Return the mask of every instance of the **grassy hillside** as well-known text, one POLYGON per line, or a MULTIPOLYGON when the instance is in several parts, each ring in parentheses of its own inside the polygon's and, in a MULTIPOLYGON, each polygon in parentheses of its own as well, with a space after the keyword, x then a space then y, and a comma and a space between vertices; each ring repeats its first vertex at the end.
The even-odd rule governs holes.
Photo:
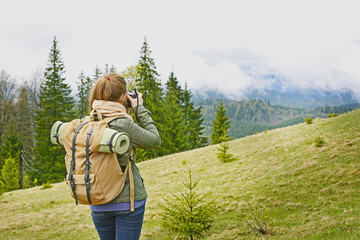
MULTIPOLYGON (((262 222, 266 222, 270 234, 259 239, 360 239, 360 109, 331 119, 316 119, 312 125, 301 124, 260 133, 229 142, 230 152, 239 158, 237 161, 225 164, 216 159, 216 145, 152 160, 138 164, 146 184, 149 195, 141 239, 170 239, 160 229, 157 204, 164 198, 170 197, 170 193, 178 193, 186 191, 180 182, 188 180, 188 169, 192 170, 193 179, 199 180, 198 192, 211 192, 213 197, 219 196, 217 201, 221 211, 216 216, 214 225, 207 239, 252 239, 257 238, 245 221, 255 226, 255 218, 262 222), (325 145, 317 148, 313 140, 318 137, 324 138, 325 145)), ((75 206, 64 183, 54 184, 52 189, 42 190, 36 188, 5 193, 0 198, 0 239, 96 239, 97 235, 92 223, 88 206, 75 206)))

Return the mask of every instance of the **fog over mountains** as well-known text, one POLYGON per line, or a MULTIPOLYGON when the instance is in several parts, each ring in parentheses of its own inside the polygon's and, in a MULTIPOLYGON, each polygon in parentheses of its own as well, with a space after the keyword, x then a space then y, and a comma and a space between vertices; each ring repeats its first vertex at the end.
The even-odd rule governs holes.
POLYGON ((289 83, 288 79, 274 74, 266 74, 268 75, 255 76, 253 85, 249 84, 244 89, 235 84, 233 88, 228 91, 220 87, 216 88, 213 88, 206 86, 193 91, 194 102, 199 102, 204 99, 212 98, 219 99, 227 99, 240 101, 247 99, 257 99, 269 101, 273 105, 278 105, 302 108, 310 109, 311 108, 325 106, 336 106, 344 104, 360 102, 360 96, 356 88, 355 89, 350 86, 347 88, 343 87, 338 89, 334 89, 324 86, 325 87, 311 86, 302 86, 302 87, 289 83))

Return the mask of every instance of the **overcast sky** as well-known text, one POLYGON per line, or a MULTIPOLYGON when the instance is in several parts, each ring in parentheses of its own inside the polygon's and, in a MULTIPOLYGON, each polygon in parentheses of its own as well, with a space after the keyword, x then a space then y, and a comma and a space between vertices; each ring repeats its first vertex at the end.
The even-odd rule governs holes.
POLYGON ((18 79, 27 78, 38 68, 45 68, 54 35, 56 36, 65 63, 67 82, 74 85, 81 71, 91 76, 96 66, 103 67, 106 63, 115 65, 119 71, 138 62, 143 41, 146 36, 161 79, 164 84, 173 68, 178 79, 182 84, 186 81, 191 89, 197 89, 204 86, 233 92, 249 87, 263 87, 272 83, 260 76, 267 74, 273 74, 285 77, 288 85, 294 85, 298 87, 318 87, 334 89, 350 88, 360 94, 360 5, 359 1, 333 0, 322 1, 260 0, 206 1, 192 0, 173 1, 169 0, 115 1, 64 0, 60 1, 42 0, 1 0, 0 29, 0 68, 18 79))

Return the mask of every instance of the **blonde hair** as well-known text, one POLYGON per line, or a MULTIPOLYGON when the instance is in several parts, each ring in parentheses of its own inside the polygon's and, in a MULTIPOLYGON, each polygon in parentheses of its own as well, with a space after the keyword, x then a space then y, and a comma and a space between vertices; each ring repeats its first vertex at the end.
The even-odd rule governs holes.
MULTIPOLYGON (((91 91, 89 102, 91 111, 92 109, 92 104, 94 100, 101 100, 119 102, 121 97, 127 92, 125 79, 121 76, 115 73, 109 73, 98 79, 93 87, 91 91)), ((125 101, 127 100, 125 97, 125 101)))

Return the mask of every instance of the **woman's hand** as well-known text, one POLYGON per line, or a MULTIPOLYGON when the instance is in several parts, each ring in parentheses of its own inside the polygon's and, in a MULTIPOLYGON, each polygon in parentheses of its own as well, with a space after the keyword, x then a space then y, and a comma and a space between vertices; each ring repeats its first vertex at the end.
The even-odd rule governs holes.
POLYGON ((138 101, 135 97, 135 99, 131 97, 128 95, 126 95, 128 100, 129 102, 130 100, 131 106, 132 108, 136 107, 138 105, 142 105, 143 103, 142 93, 137 93, 138 97, 138 101))

